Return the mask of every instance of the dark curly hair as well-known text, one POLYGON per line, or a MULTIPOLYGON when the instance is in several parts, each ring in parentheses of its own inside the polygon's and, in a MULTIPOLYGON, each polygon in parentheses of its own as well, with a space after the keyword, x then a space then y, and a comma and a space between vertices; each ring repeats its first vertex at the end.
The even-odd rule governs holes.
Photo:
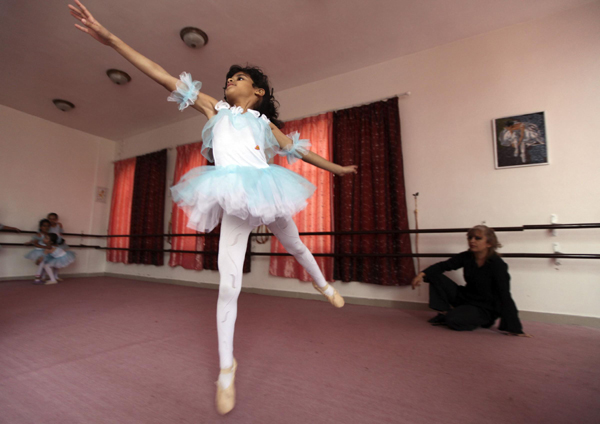
MULTIPOLYGON (((283 122, 277 119, 279 103, 273 96, 273 91, 270 87, 268 78, 259 67, 248 65, 244 67, 239 65, 232 65, 227 73, 226 80, 232 77, 237 73, 242 72, 248 75, 252 79, 253 87, 265 89, 265 94, 259 104, 252 108, 256 110, 267 117, 277 128, 282 128, 284 124, 283 122)), ((224 92, 226 89, 226 83, 224 88, 224 92)), ((226 99, 225 94, 224 97, 226 99)))
POLYGON ((46 224, 51 225, 51 222, 47 219, 42 219, 39 222, 39 224, 38 228, 41 232, 41 229, 42 225, 48 223, 46 224))
POLYGON ((57 245, 59 241, 58 235, 54 233, 49 233, 48 236, 50 239, 52 245, 57 245))

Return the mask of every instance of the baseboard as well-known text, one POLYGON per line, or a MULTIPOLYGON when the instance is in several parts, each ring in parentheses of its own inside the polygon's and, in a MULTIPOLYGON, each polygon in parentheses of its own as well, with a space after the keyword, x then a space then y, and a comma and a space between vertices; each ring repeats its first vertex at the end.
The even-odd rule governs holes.
POLYGON ((159 278, 142 276, 138 276, 126 274, 110 273, 104 273, 103 275, 107 277, 113 277, 117 278, 141 281, 145 281, 157 283, 176 285, 201 288, 212 289, 218 289, 218 284, 205 283, 189 281, 172 279, 159 278))
MULTIPOLYGON (((386 307, 401 309, 424 310, 429 310, 426 304, 413 302, 372 299, 344 296, 346 303, 360 305, 386 307)), ((111 277, 160 283, 212 289, 218 289, 218 284, 194 282, 181 280, 169 279, 141 276, 134 276, 126 274, 110 273, 105 273, 105 276, 111 277)), ((242 291, 246 293, 250 293, 271 296, 312 300, 326 301, 323 296, 319 294, 283 291, 274 289, 267 289, 243 287, 242 291)))
MULTIPOLYGON (((101 277, 106 276, 106 273, 100 272, 98 273, 86 273, 60 274, 61 278, 63 277, 68 278, 74 278, 97 277, 101 277)), ((0 277, 0 282, 5 281, 28 280, 34 280, 36 275, 26 275, 24 276, 0 277)))
MULTIPOLYGON (((581 316, 560 314, 526 311, 520 310, 519 315, 523 321, 530 321, 555 324, 584 326, 596 328, 600 328, 600 318, 581 316)), ((218 284, 159 278, 113 273, 87 273, 83 274, 64 274, 65 279, 73 278, 92 277, 102 276, 157 283, 201 288, 217 290, 218 284)), ((372 299, 344 296, 346 303, 351 304, 413 310, 421 310, 425 311, 429 309, 426 303, 378 299, 372 299)), ((242 292, 271 296, 326 301, 320 294, 291 292, 272 289, 250 288, 242 288, 242 292)), ((33 280, 34 276, 8 277, 0 277, 0 281, 33 280)))
POLYGON ((600 328, 600 318, 592 317, 559 314, 525 311, 519 311, 519 316, 522 321, 532 321, 545 323, 569 325, 576 325, 596 328, 600 328))

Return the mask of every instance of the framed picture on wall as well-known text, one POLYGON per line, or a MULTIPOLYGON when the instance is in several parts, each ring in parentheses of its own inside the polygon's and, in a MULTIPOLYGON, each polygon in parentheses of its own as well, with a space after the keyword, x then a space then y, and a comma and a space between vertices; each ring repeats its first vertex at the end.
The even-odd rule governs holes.
POLYGON ((494 143, 495 167, 498 169, 527 166, 544 165, 548 164, 548 147, 544 112, 538 112, 529 114, 510 116, 492 120, 494 143))

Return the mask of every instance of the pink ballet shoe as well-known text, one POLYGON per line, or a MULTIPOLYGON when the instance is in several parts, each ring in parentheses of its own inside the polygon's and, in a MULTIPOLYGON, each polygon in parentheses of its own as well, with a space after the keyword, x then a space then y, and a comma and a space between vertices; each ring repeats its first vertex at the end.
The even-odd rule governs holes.
POLYGON ((233 373, 233 377, 231 382, 229 386, 225 389, 222 388, 218 381, 216 383, 217 387, 216 400, 216 409, 219 414, 224 415, 230 412, 234 408, 235 404, 235 373, 237 369, 237 362, 234 357, 233 361, 233 365, 229 368, 225 369, 221 369, 220 374, 229 374, 233 373))
POLYGON ((313 287, 324 296, 325 296, 334 307, 339 308, 343 307, 345 303, 344 299, 343 298, 338 292, 334 287, 333 289, 334 293, 330 296, 325 293, 325 291, 328 287, 332 287, 328 284, 324 288, 320 288, 317 284, 313 282, 313 287))

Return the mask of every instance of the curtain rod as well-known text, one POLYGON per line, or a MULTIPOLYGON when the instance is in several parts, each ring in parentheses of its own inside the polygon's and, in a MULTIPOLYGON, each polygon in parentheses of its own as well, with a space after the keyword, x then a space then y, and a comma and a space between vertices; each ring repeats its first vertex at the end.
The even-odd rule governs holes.
POLYGON ((307 115, 301 117, 290 119, 283 122, 287 122, 299 120, 314 116, 316 116, 327 113, 331 112, 335 112, 343 110, 362 106, 377 102, 391 99, 397 97, 399 99, 403 97, 407 97, 411 95, 411 91, 407 91, 402 93, 373 100, 349 106, 347 106, 337 109, 324 111, 307 115))

